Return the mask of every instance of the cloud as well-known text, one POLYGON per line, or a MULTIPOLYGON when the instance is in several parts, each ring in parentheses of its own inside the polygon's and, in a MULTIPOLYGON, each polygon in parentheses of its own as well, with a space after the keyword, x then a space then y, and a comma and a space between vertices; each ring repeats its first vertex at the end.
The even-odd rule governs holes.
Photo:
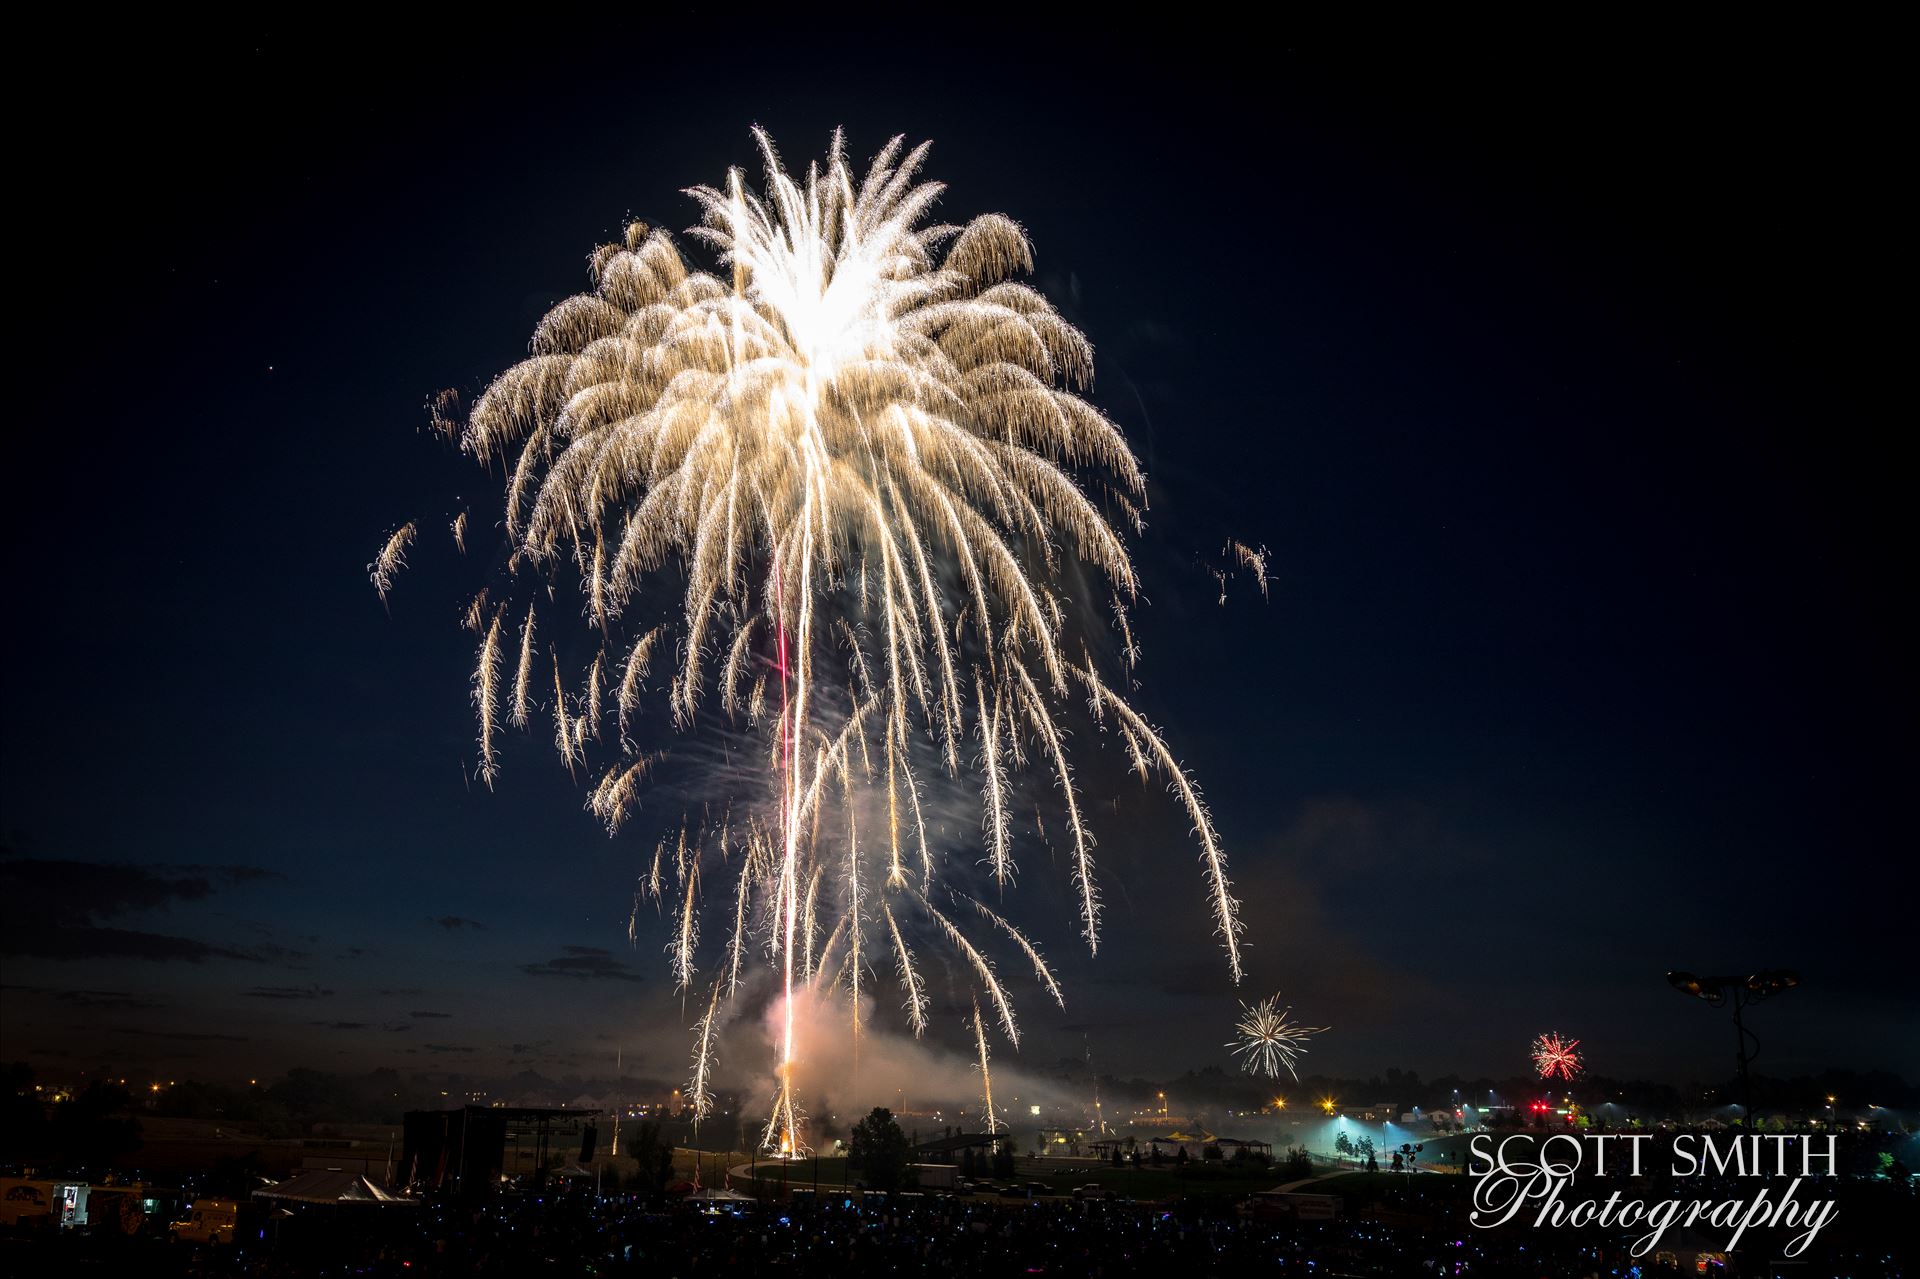
POLYGON ((432 1044, 423 1045, 426 1052, 441 1054, 472 1054, 475 1050, 472 1046, 432 1044))
POLYGON ((105 958, 197 962, 218 958, 263 962, 270 958, 260 953, 192 938, 117 926, 106 922, 130 914, 166 909, 175 902, 199 902, 228 887, 281 878, 274 872, 251 866, 152 866, 0 856, 0 901, 6 904, 0 932, 0 954, 57 959, 105 958))
POLYGON ((443 929, 450 931, 462 929, 485 930, 485 925, 478 921, 454 915, 446 915, 430 921, 443 929))
POLYGON ((320 1020, 308 1022, 310 1025, 338 1031, 354 1031, 367 1029, 368 1023, 355 1021, 328 1021, 320 1020))
POLYGON ((198 866, 183 868, 194 871, 209 871, 223 877, 235 884, 240 884, 269 881, 284 881, 286 877, 279 872, 264 868, 242 865, 232 865, 209 868, 198 866))
POLYGON ((508 1045, 500 1045, 501 1050, 517 1057, 540 1051, 551 1046, 553 1041, 548 1038, 530 1043, 522 1043, 518 1042, 508 1045))
POLYGON ((638 982, 645 979, 604 949, 584 946, 564 946, 562 955, 548 961, 523 965, 521 971, 528 975, 544 977, 564 977, 580 979, 605 979, 638 982))
POLYGON ((451 1018, 452 1014, 444 1012, 428 1010, 411 1010, 409 1016, 419 1019, 440 1019, 451 1018))
POLYGON ((258 943, 248 948, 244 957, 249 959, 282 967, 300 967, 303 961, 310 956, 307 952, 270 943, 258 943))
POLYGON ((309 1000, 330 997, 336 993, 330 989, 323 989, 317 986, 306 987, 288 986, 256 986, 241 993, 246 997, 275 1000, 309 1000))
POLYGON ((243 1043, 250 1042, 248 1037, 217 1033, 195 1032, 170 1032, 121 1027, 114 1027, 111 1033, 126 1036, 184 1042, 214 1042, 243 1043))
POLYGON ((214 958, 261 962, 259 956, 233 948, 207 943, 195 939, 136 930, 100 927, 89 924, 66 926, 45 921, 10 920, 0 934, 0 954, 61 960, 100 958, 165 961, 180 960, 195 963, 214 958))
POLYGON ((64 990, 55 992, 55 997, 80 1007, 97 1009, 142 1010, 158 1009, 166 1006, 165 1001, 136 995, 129 992, 82 990, 64 990))
POLYGON ((128 992, 73 989, 62 989, 14 985, 6 985, 0 989, 22 993, 43 995, 77 1007, 106 1010, 150 1010, 165 1007, 165 1002, 128 992))

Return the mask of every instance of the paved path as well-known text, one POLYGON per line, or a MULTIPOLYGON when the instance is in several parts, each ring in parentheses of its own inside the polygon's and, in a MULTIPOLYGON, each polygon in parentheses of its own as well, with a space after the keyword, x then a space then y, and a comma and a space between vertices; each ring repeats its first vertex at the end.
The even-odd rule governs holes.
POLYGON ((1275 1187, 1274 1193, 1293 1193, 1316 1182, 1354 1174, 1358 1170, 1350 1169, 1336 1169, 1275 1187))

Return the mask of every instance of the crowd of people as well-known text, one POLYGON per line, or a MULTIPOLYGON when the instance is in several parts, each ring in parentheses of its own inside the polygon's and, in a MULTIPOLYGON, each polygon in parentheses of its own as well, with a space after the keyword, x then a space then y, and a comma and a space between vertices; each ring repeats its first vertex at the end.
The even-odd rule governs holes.
MULTIPOLYGON (((1384 1223, 1371 1217, 1309 1222, 1253 1220, 1226 1205, 1163 1206, 1062 1200, 1013 1203, 936 1199, 913 1203, 834 1196, 819 1202, 646 1205, 617 1198, 529 1194, 472 1206, 449 1200, 390 1210, 341 1209, 271 1219, 218 1249, 155 1238, 87 1237, 75 1231, 0 1244, 0 1270, 10 1275, 111 1273, 210 1276, 625 1276, 667 1279, 762 1273, 790 1276, 922 1275, 1175 1276, 1275 1274, 1307 1276, 1613 1276, 1638 1279, 1680 1272, 1649 1259, 1634 1261, 1619 1247, 1574 1238, 1384 1223)), ((1896 1274, 1861 1257, 1849 1266, 1860 1275, 1896 1274)))

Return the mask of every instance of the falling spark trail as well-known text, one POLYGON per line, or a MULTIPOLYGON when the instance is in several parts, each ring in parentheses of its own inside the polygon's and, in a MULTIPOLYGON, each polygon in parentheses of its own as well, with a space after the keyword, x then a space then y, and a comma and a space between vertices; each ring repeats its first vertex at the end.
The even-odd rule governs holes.
POLYGON ((698 916, 695 910, 699 877, 697 867, 686 878, 681 916, 671 947, 672 963, 676 991, 685 991, 694 977, 694 954, 699 941, 698 916))
POLYGON ((1027 957, 1034 968, 1036 977, 1047 990, 1058 1006, 1065 1008, 1064 996, 1051 971, 1035 947, 1026 936, 1000 915, 978 900, 958 895, 974 907, 983 916, 1011 938, 1027 957))
POLYGON ((557 749, 571 774, 577 760, 574 733, 566 705, 567 699, 563 685, 556 651, 554 658, 555 716, 555 739, 557 749))
POLYGON ((883 906, 883 912, 896 949, 902 986, 906 996, 905 1005, 910 1025, 916 1038, 924 1034, 927 1025, 926 1016, 928 1002, 915 971, 911 952, 901 933, 890 908, 883 906))
POLYGON ((1124 700, 1107 688, 1089 668, 1076 671, 1098 702, 1114 710, 1135 741, 1149 747, 1181 797, 1200 840, 1212 890, 1217 935, 1222 938, 1233 979, 1237 983, 1244 975, 1239 953, 1239 935, 1243 928, 1238 915, 1238 901, 1231 895, 1231 885, 1225 873, 1225 859, 1218 846, 1210 816, 1193 783, 1155 731, 1124 700))
POLYGON ((739 981, 739 974, 748 924, 748 906, 752 886, 751 875, 753 868, 751 859, 743 859, 736 895, 736 906, 733 930, 729 942, 729 955, 727 981, 727 992, 729 999, 736 993, 739 981))
MULTIPOLYGON (((630 718, 638 706, 641 686, 649 671, 652 651, 662 628, 655 627, 640 638, 633 647, 625 666, 617 698, 619 732, 624 741, 628 735, 630 718)), ((532 624, 529 614, 529 631, 532 624)))
POLYGON ((997 1122, 992 1097, 988 1045, 977 997, 973 1000, 973 1018, 979 1065, 983 1089, 985 1117, 989 1135, 997 1132, 997 1122))
POLYGON ((1264 545, 1255 550, 1238 541, 1229 541, 1227 548, 1254 577, 1263 599, 1269 598, 1268 551, 1264 545))
POLYGON ((535 627, 535 606, 530 604, 525 622, 521 630, 519 658, 515 676, 512 704, 509 721, 514 727, 525 728, 528 722, 529 706, 529 686, 531 673, 535 627))
POLYGON ((408 522, 395 531, 389 538, 373 562, 368 565, 369 579, 373 585, 380 600, 384 603, 398 571, 406 566, 405 551, 417 534, 416 524, 408 522))
POLYGON ((1093 874, 1088 837, 1082 826, 1070 767, 1057 729, 1029 675, 1023 667, 1017 670, 1021 692, 1026 699, 1034 725, 1047 745, 1055 766, 1058 785, 1066 807, 1068 826, 1074 842, 1074 879, 1081 893, 1082 934, 1088 944, 1090 953, 1097 953, 1099 902, 1093 874))
POLYGON ((497 771, 497 758, 493 738, 496 720, 496 688, 499 673, 501 620, 504 608, 495 613, 486 636, 482 643, 473 680, 473 694, 480 730, 480 757, 479 776, 491 790, 497 771))
POLYGON ((941 929, 953 945, 972 965, 976 974, 994 1002, 1002 1031, 1017 1049, 1019 1035, 1010 1003, 988 960, 974 946, 947 918, 922 899, 922 905, 926 912, 941 929))
POLYGON ((1008 852, 1008 820, 1003 795, 1003 776, 999 761, 1000 709, 997 705, 989 712, 984 688, 976 670, 976 685, 979 709, 979 729, 982 751, 982 772, 985 782, 987 801, 985 815, 990 855, 995 882, 1004 887, 1011 874, 1011 864, 1008 852))
POLYGON ((694 1062, 687 1092, 688 1103, 693 1110, 696 1123, 710 1113, 712 1104, 710 1077, 714 1054, 715 1020, 720 998, 720 983, 715 980, 707 1009, 697 1028, 694 1062))
POLYGON ((469 601, 463 621, 465 629, 476 632, 481 630, 482 624, 488 615, 489 589, 484 588, 469 601))

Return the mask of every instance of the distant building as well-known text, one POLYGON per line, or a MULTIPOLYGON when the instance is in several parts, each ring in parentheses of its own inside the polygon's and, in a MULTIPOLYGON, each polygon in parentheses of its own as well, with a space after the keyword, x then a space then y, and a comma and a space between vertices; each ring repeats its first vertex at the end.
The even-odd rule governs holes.
POLYGON ((1011 1132, 1002 1131, 995 1133, 954 1133, 920 1144, 914 1148, 915 1162, 938 1164, 958 1164, 965 1150, 973 1150, 990 1157, 1000 1145, 1013 1141, 1011 1132))
POLYGON ((1099 1134, 1085 1128, 1048 1127, 1040 1129, 1040 1142, 1045 1155, 1063 1155, 1069 1157, 1080 1157, 1089 1152, 1092 1143, 1099 1134))

